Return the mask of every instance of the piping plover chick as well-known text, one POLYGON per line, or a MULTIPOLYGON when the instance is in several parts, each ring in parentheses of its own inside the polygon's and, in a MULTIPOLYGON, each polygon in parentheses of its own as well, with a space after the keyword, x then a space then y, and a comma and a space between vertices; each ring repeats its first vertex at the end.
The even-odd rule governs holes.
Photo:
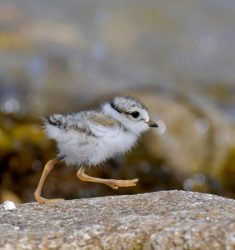
POLYGON ((156 122, 150 120, 147 108, 139 101, 133 98, 120 96, 114 98, 111 102, 107 102, 101 105, 100 109, 68 114, 54 114, 45 119, 45 130, 48 136, 56 141, 58 150, 58 154, 56 158, 47 162, 45 166, 39 183, 34 195, 36 200, 41 203, 57 201, 62 199, 47 199, 42 197, 41 193, 46 177, 58 162, 63 161, 68 165, 76 165, 80 167, 77 172, 77 176, 80 180, 85 181, 100 183, 107 185, 114 189, 121 187, 126 187, 135 186, 139 179, 123 180, 103 179, 90 176, 85 173, 86 167, 100 164, 101 163, 117 154, 123 153, 131 149, 135 144, 142 133, 146 131, 151 127, 158 127, 156 122))

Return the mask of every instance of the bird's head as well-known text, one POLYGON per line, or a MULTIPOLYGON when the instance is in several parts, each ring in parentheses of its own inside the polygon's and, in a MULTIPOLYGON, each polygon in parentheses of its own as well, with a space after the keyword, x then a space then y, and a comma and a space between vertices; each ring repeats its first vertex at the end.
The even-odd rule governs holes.
POLYGON ((122 124, 123 124, 126 129, 138 135, 147 130, 151 127, 158 127, 157 123, 151 120, 150 121, 148 110, 141 102, 131 97, 127 97, 119 96, 113 99, 110 103, 106 103, 103 107, 103 111, 112 117, 117 120, 122 124))

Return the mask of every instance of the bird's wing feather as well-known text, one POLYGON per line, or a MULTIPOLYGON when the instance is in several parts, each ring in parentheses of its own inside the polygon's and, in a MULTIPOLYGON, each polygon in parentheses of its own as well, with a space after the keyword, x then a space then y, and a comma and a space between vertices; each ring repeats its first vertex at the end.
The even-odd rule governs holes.
POLYGON ((120 130, 120 123, 117 121, 101 112, 97 111, 91 111, 86 113, 87 121, 87 125, 88 123, 89 127, 93 134, 94 134, 99 137, 106 136, 114 136, 118 134, 120 130))
POLYGON ((115 127, 119 125, 119 123, 115 120, 109 116, 108 116, 101 112, 97 111, 89 111, 91 112, 86 112, 87 121, 88 120, 92 121, 91 122, 100 126, 107 127, 115 127))
POLYGON ((68 132, 69 131, 76 131, 76 132, 88 135, 92 135, 92 131, 89 128, 86 123, 82 121, 80 113, 76 113, 76 114, 65 115, 59 114, 54 114, 45 119, 45 123, 47 128, 47 124, 57 128, 68 132))
POLYGON ((55 114, 48 117, 46 121, 47 124, 54 126, 65 131, 73 131, 90 136, 100 137, 103 136, 112 136, 117 135, 117 134, 120 129, 120 123, 115 120, 99 111, 85 111, 81 112, 68 115, 55 114))

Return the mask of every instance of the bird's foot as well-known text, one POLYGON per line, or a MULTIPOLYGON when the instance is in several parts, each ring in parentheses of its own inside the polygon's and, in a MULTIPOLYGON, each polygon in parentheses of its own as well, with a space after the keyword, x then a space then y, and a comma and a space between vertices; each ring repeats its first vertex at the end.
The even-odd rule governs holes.
POLYGON ((136 186, 136 184, 138 181, 138 179, 133 179, 129 180, 109 180, 107 184, 109 186, 113 189, 118 189, 120 187, 127 187, 136 186))
POLYGON ((36 195, 35 193, 35 200, 40 203, 43 204, 50 203, 54 203, 63 201, 65 199, 61 198, 49 199, 43 197, 39 195, 36 195))

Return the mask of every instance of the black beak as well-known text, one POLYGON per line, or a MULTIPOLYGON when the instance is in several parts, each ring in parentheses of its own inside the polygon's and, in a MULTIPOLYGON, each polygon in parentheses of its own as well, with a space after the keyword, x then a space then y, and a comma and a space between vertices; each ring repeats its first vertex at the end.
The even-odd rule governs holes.
POLYGON ((146 123, 150 126, 148 127, 160 127, 158 125, 155 121, 150 120, 146 123))

